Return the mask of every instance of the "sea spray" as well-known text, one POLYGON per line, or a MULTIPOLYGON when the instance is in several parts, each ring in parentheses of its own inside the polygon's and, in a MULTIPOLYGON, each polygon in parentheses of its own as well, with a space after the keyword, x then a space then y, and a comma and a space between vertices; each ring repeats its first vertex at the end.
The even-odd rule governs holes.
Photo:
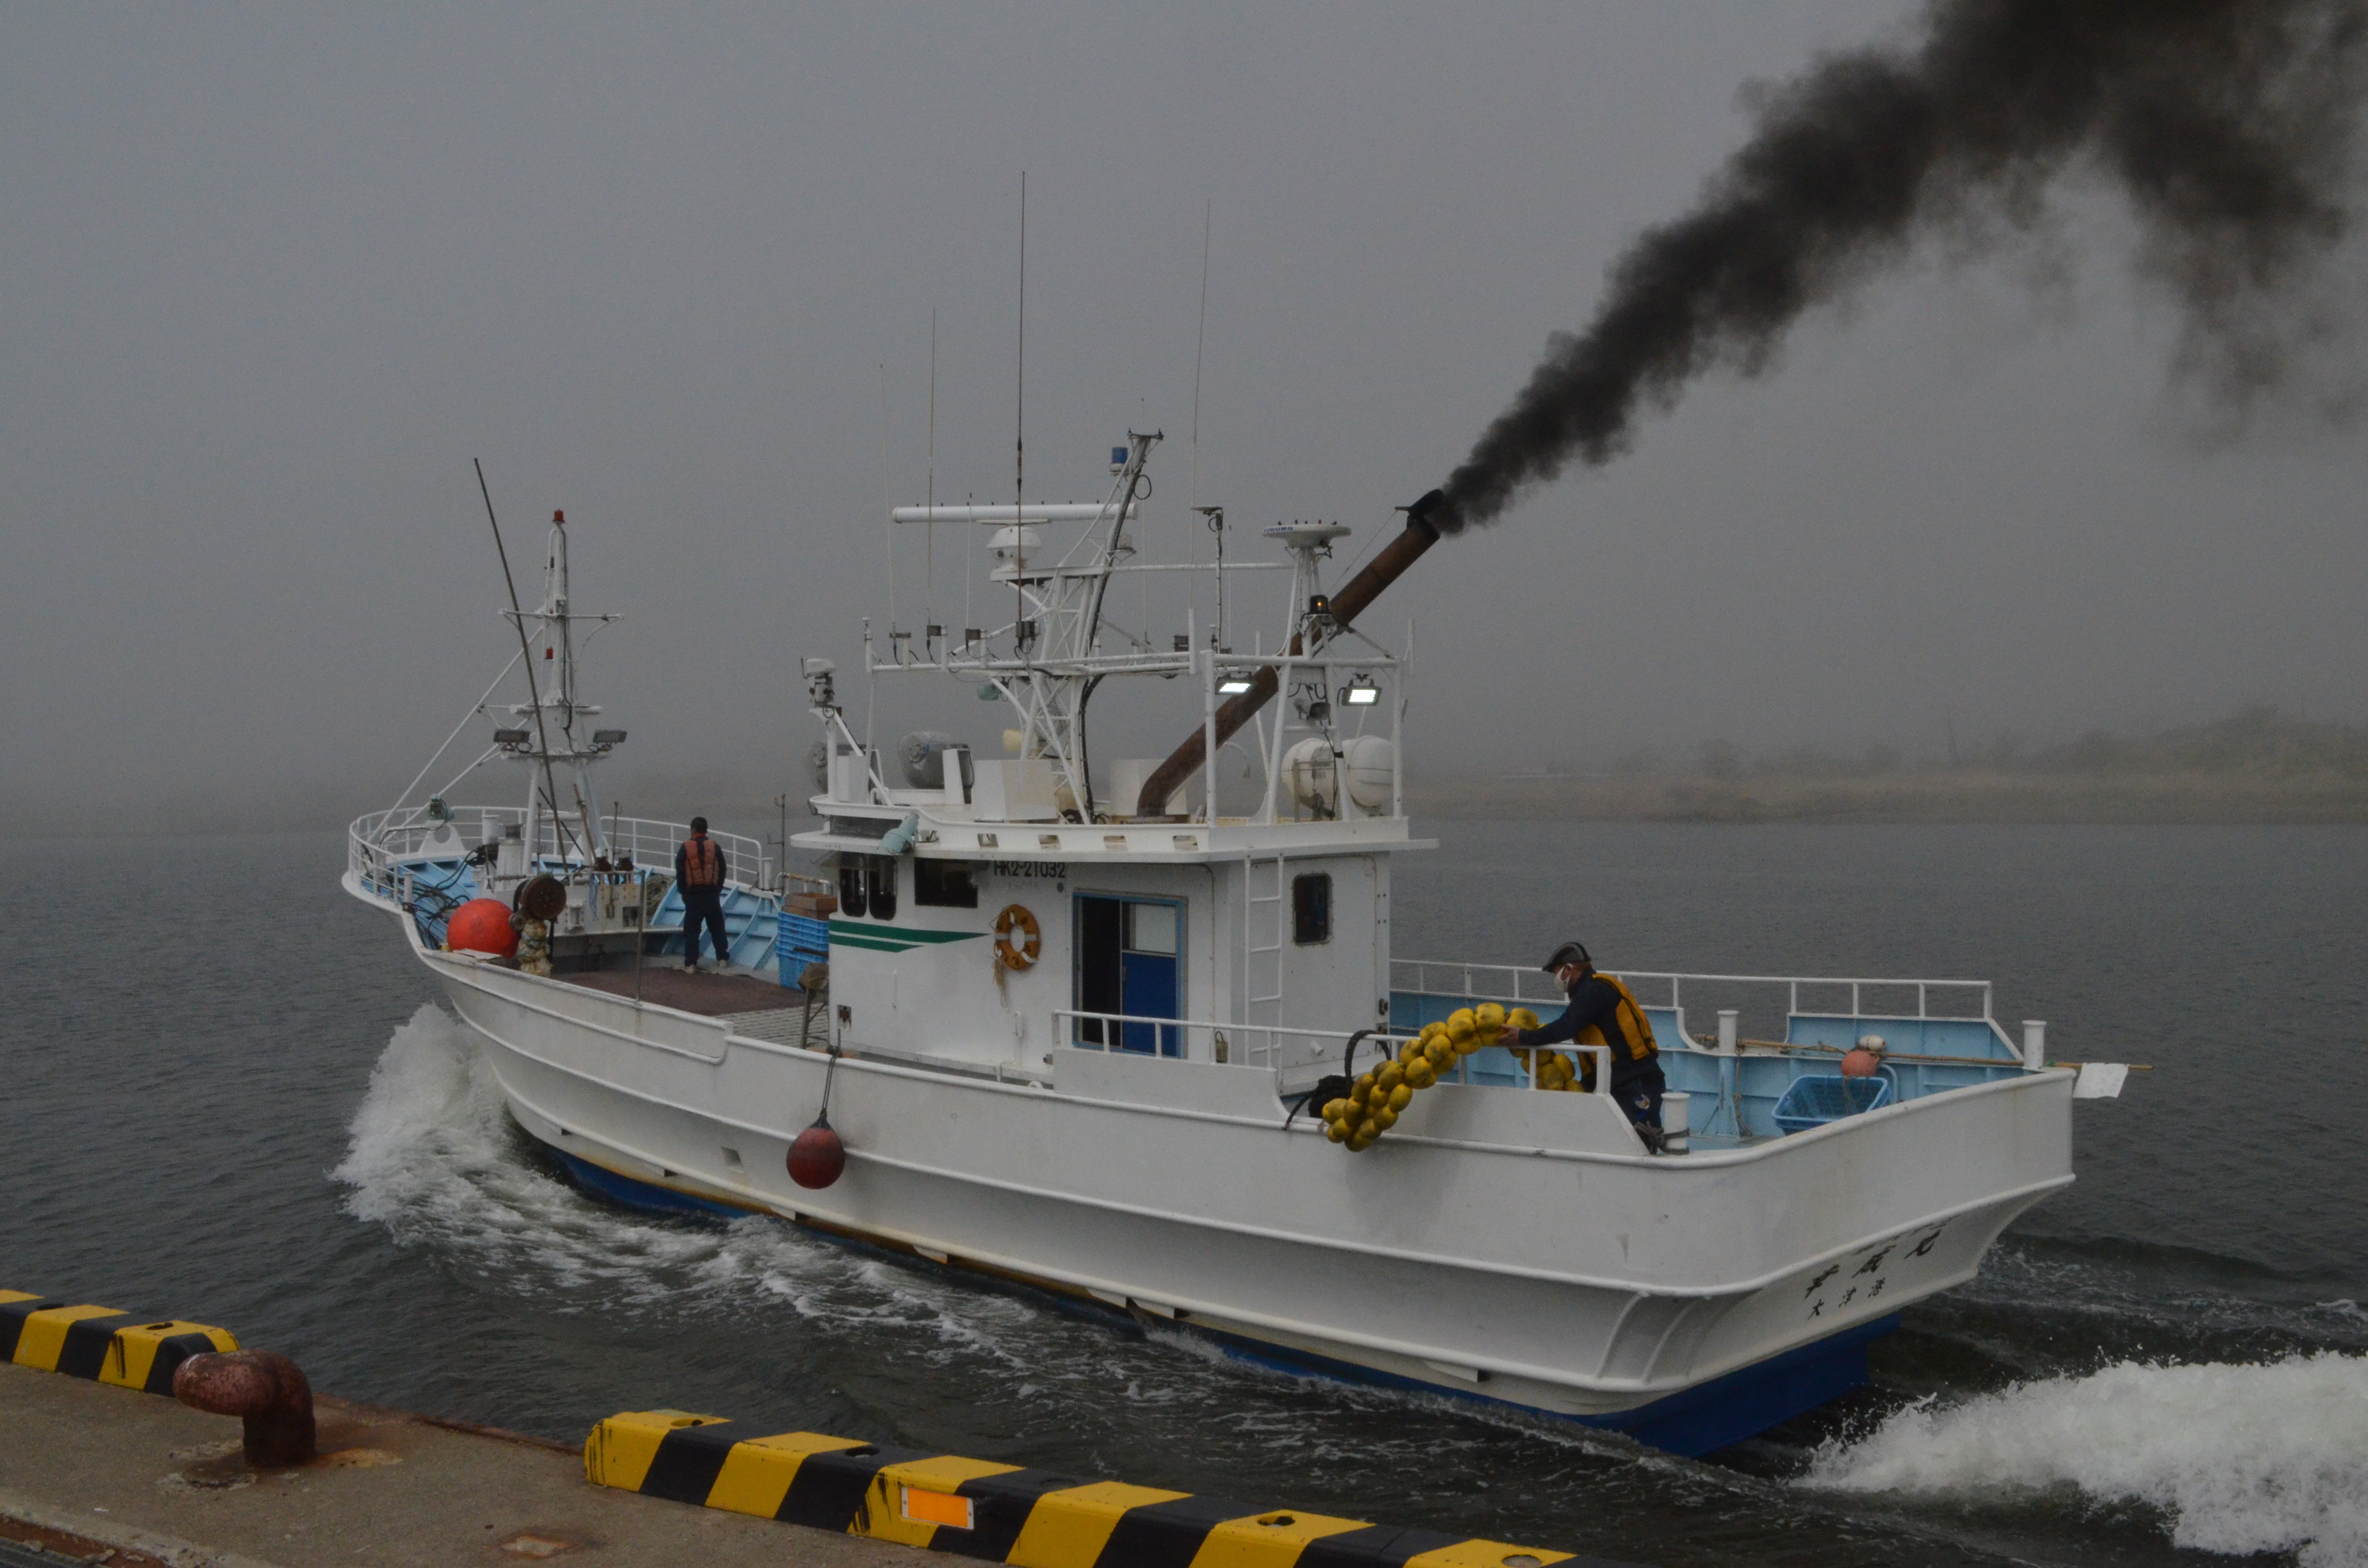
POLYGON ((2073 1486, 2098 1503, 2146 1504, 2163 1513, 2178 1547, 2236 1554, 2292 1551, 2306 1568, 2368 1562, 2368 1357, 2323 1352, 2260 1365, 2116 1363, 2087 1376, 2054 1378, 1955 1403, 1929 1402, 1895 1415, 1861 1439, 1830 1441, 1816 1452, 1804 1485, 1840 1491, 1972 1497, 2073 1486))
POLYGON ((431 1003, 396 1028, 372 1071, 370 1086, 349 1126, 349 1152, 332 1176, 349 1188, 344 1207, 356 1218, 385 1226, 398 1244, 426 1248, 454 1269, 552 1311, 769 1313, 779 1302, 818 1331, 897 1335, 908 1352, 931 1359, 953 1349, 1017 1368, 1022 1360, 1000 1340, 1024 1332, 1044 1314, 1016 1298, 973 1291, 814 1238, 765 1215, 730 1222, 642 1214, 580 1193, 531 1157, 527 1142, 508 1122, 498 1086, 458 1019, 431 1003))

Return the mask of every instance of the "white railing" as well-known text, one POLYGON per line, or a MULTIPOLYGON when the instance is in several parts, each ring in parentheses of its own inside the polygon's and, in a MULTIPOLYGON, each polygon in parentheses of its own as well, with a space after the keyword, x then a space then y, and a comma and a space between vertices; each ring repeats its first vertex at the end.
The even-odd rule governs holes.
MULTIPOLYGON (((1667 987, 1667 1007, 1682 1007, 1685 985, 1782 986, 1788 1014, 1800 1014, 1802 987, 1849 988, 1849 1008, 1818 1009, 1847 1017, 1913 1017, 1917 1018, 1994 1023, 1992 982, 1973 980, 1863 977, 1782 976, 1626 971, 1612 971, 1634 989, 1642 982, 1667 987), (1915 992, 1915 1013, 1880 1007, 1871 1013, 1864 1006, 1866 988, 1915 992), (1978 994, 1979 1012, 1932 1012, 1931 1008, 1934 992, 1978 994)), ((1561 1005, 1561 994, 1551 974, 1530 967, 1393 959, 1392 985, 1395 990, 1498 1001, 1561 1005)), ((1649 1006, 1656 1004, 1640 994, 1639 1000, 1649 1006)))
MULTIPOLYGON (((1131 1050, 1121 1043, 1126 1024, 1172 1032, 1182 1059, 1224 1065, 1271 1068, 1281 1072, 1314 1066, 1357 1071, 1346 1059, 1346 1047, 1352 1031, 1234 1023, 1220 1023, 1055 1008, 1053 1015, 1055 1035, 1071 1048, 1105 1053, 1131 1050), (1091 1026, 1099 1038, 1091 1039, 1083 1026, 1091 1026)), ((1356 1061, 1371 1067, 1395 1056, 1400 1047, 1415 1036, 1377 1028, 1361 1032, 1356 1061)), ((1609 1046, 1567 1045, 1556 1049, 1597 1057, 1596 1094, 1610 1094, 1611 1058, 1609 1046)), ((1543 1053, 1533 1053, 1526 1062, 1514 1059, 1527 1088, 1536 1089, 1535 1069, 1543 1053)), ((1441 1082, 1468 1083, 1464 1061, 1440 1073, 1441 1082)))
MULTIPOLYGON (((471 849, 501 839, 503 829, 513 823, 524 828, 524 807, 451 806, 441 817, 431 816, 424 805, 367 814, 349 825, 348 868, 368 889, 390 899, 399 898, 403 862, 422 857, 429 840, 448 829, 471 849)), ((603 815, 596 821, 613 856, 629 856, 635 866, 671 872, 675 849, 689 836, 688 824, 603 815)), ((777 871, 762 843, 742 835, 711 831, 710 836, 725 851, 728 881, 768 891, 775 888, 777 871)), ((557 824, 544 817, 529 858, 579 865, 587 862, 581 823, 557 824)))
MULTIPOLYGON (((1182 1058, 1203 1062, 1287 1070, 1326 1062, 1337 1063, 1352 1031, 1230 1022, 1225 1023, 1057 1008, 1053 1015, 1056 1038, 1076 1049, 1104 1051, 1121 1051, 1126 1025, 1160 1031, 1179 1047, 1182 1058)), ((1360 1059, 1371 1050, 1376 1061, 1410 1037, 1383 1030, 1368 1030, 1359 1047, 1360 1059)))

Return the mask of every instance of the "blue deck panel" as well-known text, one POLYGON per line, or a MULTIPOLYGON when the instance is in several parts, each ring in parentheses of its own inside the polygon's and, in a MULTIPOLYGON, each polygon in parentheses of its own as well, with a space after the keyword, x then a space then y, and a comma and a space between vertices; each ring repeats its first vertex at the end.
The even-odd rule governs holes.
MULTIPOLYGON (((1697 1096, 1690 1116, 1694 1131, 1713 1138, 1771 1138, 1782 1135, 1773 1117, 1774 1106, 1797 1077, 1834 1072, 1831 1055, 1751 1054, 1730 1059, 1691 1043, 1681 1010, 1647 1006, 1669 1089, 1697 1096)), ((1899 1101, 2021 1074, 2021 1060, 1985 1019, 1918 1018, 1912 1016, 1797 1014, 1788 1019, 1787 1043, 1847 1048, 1867 1032, 1881 1035, 1892 1051, 1982 1059, 1969 1062, 1888 1062, 1899 1101)), ((1389 1027, 1395 1032, 1411 1033, 1476 1001, 1445 993, 1392 992, 1389 1027)), ((1471 1083, 1511 1085, 1527 1081, 1512 1057, 1491 1047, 1466 1059, 1471 1083)))
MULTIPOLYGON (((1634 1409, 1599 1417, 1571 1416, 1462 1389, 1424 1382, 1307 1352, 1292 1351, 1179 1320, 1177 1325, 1213 1342, 1242 1360, 1293 1373, 1313 1373, 1346 1381, 1469 1400, 1522 1410, 1600 1429, 1617 1431, 1646 1446, 1691 1458, 1737 1443, 1848 1392, 1868 1381, 1867 1346, 1899 1327, 1899 1315, 1893 1312, 1634 1409)), ((737 1219, 753 1212, 631 1178, 546 1144, 582 1187, 614 1202, 654 1211, 737 1219)))
MULTIPOLYGON (((778 904, 772 897, 743 888, 726 888, 723 900, 730 960, 734 964, 753 971, 774 963, 778 904)), ((668 928, 665 937, 650 950, 679 957, 685 950, 682 926, 684 909, 677 884, 669 886, 651 917, 651 929, 668 928)), ((711 949, 702 937, 701 952, 704 957, 711 949)))
POLYGON ((1921 1018, 1909 1016, 1856 1016, 1820 1014, 1793 1014, 1788 1019, 1786 1039, 1789 1043, 1823 1045, 1847 1050, 1868 1032, 1880 1036, 1891 1051, 1940 1056, 1977 1057, 2007 1062, 2019 1062, 2020 1053, 1998 1036, 1988 1020, 1976 1018, 1921 1018))

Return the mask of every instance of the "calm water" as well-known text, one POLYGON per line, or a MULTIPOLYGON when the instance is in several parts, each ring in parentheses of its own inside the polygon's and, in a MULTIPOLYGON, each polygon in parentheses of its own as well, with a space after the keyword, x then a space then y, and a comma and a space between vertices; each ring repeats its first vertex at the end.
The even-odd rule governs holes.
POLYGON ((299 1358, 317 1384, 344 1394, 575 1440, 605 1413, 665 1404, 734 1415, 760 1431, 801 1426, 1661 1564, 2140 1563, 2368 1559, 2368 1181, 2355 1159, 2368 1085, 2368 830, 1693 827, 1444 824, 1441 849, 1400 871, 1399 952, 1526 962, 1574 934, 1614 967, 1987 976, 1999 981, 1999 1017, 2048 1018, 2055 1054, 2150 1062, 2123 1099, 2077 1108, 2080 1182, 2018 1224, 1975 1285, 1917 1309, 1875 1353, 1876 1387, 1713 1462, 1679 1460, 1580 1429, 1248 1369, 1179 1336, 1140 1335, 752 1220, 728 1225, 624 1213, 576 1195, 501 1118, 391 922, 337 892, 338 835, 0 844, 0 915, 8 943, 0 1284, 210 1319, 299 1358))

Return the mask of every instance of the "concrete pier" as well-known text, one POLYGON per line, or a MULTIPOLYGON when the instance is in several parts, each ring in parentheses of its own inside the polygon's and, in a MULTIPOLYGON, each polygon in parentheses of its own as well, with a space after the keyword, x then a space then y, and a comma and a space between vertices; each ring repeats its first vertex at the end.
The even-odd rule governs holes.
POLYGON ((944 1555, 712 1509, 666 1504, 588 1483, 579 1449, 318 1396, 320 1460, 298 1469, 257 1472, 243 1463, 239 1419, 198 1413, 163 1397, 0 1363, 0 1541, 39 1541, 61 1562, 113 1550, 108 1568, 310 1568, 515 1563, 547 1560, 618 1564, 697 1563, 723 1568, 909 1568, 946 1562, 944 1555))

